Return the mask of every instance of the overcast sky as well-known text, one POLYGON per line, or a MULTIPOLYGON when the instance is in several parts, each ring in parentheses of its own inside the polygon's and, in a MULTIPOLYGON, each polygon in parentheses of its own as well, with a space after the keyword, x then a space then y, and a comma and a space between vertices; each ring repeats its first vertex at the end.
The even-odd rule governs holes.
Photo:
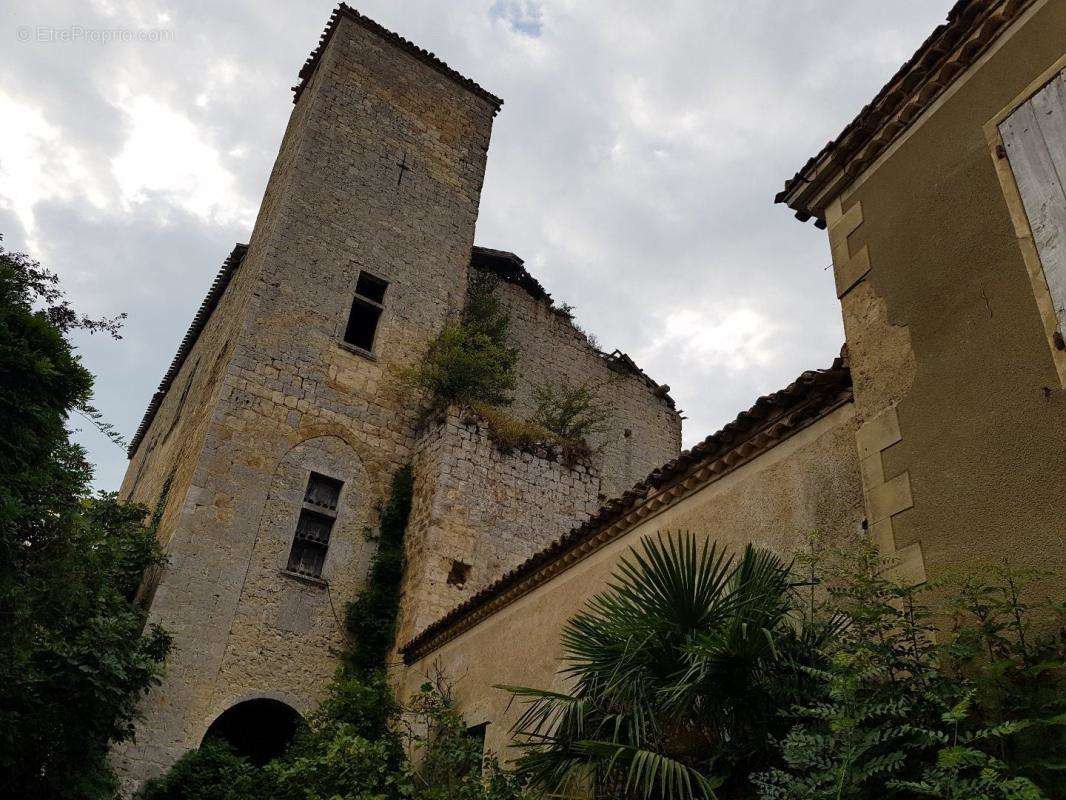
MULTIPOLYGON (((772 202, 783 182, 850 120, 944 17, 951 0, 624 0, 363 0, 354 7, 426 48, 506 101, 494 127, 476 242, 518 253, 556 299, 575 305, 578 323, 597 335, 602 348, 626 350, 655 379, 669 384, 685 416, 685 445, 690 446, 804 370, 828 366, 844 339, 824 234, 772 202)), ((75 306, 94 316, 128 312, 124 340, 79 339, 83 361, 97 375, 96 405, 128 438, 133 432, 212 278, 235 241, 246 242, 292 105, 289 89, 327 21, 332 2, 2 1, 0 19, 0 226, 6 249, 27 251, 59 273, 75 306)), ((90 428, 77 433, 96 465, 99 488, 117 488, 126 466, 125 453, 90 428)))

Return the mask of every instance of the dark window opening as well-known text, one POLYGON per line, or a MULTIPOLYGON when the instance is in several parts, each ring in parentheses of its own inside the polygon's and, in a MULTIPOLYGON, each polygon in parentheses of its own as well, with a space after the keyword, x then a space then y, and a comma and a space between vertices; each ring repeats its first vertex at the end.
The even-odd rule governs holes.
POLYGON ((372 351, 377 327, 382 311, 380 307, 375 306, 356 297, 353 301, 345 335, 346 342, 367 351, 372 351))
POLYGON ((312 472, 310 475, 291 548, 286 569, 292 572, 319 578, 322 574, 343 482, 312 472))
POLYGON ((468 727, 465 734, 471 739, 475 741, 480 745, 479 749, 483 754, 486 737, 486 731, 488 722, 484 722, 479 724, 468 727))
POLYGON ((361 272, 358 279, 344 338, 347 343, 366 351, 372 351, 377 329, 384 306, 383 305, 388 282, 366 272, 361 272))
POLYGON ((359 295, 378 304, 383 304, 385 292, 388 286, 388 282, 364 271, 360 273, 359 277, 357 281, 356 292, 359 295))
POLYGON ((447 584, 455 586, 460 589, 464 587, 469 578, 471 566, 459 561, 453 561, 451 568, 447 577, 447 584))
POLYGON ((485 750, 486 730, 488 723, 484 722, 479 724, 468 727, 465 733, 467 737, 475 743, 477 752, 479 756, 478 762, 466 765, 465 768, 460 769, 460 774, 456 777, 462 777, 469 773, 475 768, 483 768, 483 762, 485 750))
POLYGON ((221 739, 229 743, 236 751, 257 766, 262 766, 283 753, 304 723, 299 713, 285 703, 267 698, 260 698, 239 703, 222 713, 210 726, 204 737, 204 742, 209 738, 221 739))

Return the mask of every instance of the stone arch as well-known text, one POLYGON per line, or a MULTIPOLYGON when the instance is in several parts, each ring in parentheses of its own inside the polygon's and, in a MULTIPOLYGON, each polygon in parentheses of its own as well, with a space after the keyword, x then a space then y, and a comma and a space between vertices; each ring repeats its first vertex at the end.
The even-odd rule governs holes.
POLYGON ((215 700, 226 699, 267 686, 301 700, 296 703, 277 696, 299 710, 311 705, 337 666, 336 653, 345 643, 343 612, 347 602, 362 588, 374 545, 365 532, 375 523, 375 496, 371 493, 363 463, 349 443, 337 436, 315 436, 290 445, 273 468, 259 519, 217 680, 215 700), (287 565, 310 473, 314 472, 344 482, 320 577, 289 573, 287 565))
POLYGON ((213 738, 226 741, 240 754, 259 766, 282 754, 301 727, 306 724, 302 715, 293 705, 280 698, 282 693, 262 693, 249 696, 230 705, 213 719, 202 737, 201 744, 213 738))
MULTIPOLYGON (((309 474, 315 472, 343 481, 336 534, 327 557, 325 572, 335 572, 338 565, 349 563, 363 541, 362 531, 369 521, 369 488, 367 473, 360 456, 347 438, 330 433, 311 436, 293 444, 279 460, 271 480, 259 531, 259 540, 274 538, 286 546, 295 528, 295 522, 309 474)), ((282 547, 275 562, 280 569, 287 554, 287 547, 282 547)))

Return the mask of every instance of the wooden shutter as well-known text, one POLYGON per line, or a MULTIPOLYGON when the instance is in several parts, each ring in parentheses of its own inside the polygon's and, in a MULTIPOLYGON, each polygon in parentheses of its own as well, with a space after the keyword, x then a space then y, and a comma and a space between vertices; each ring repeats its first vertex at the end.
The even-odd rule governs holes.
POLYGON ((998 126, 1030 225, 1061 330, 1066 322, 1066 187, 1066 70, 1040 90, 998 126))

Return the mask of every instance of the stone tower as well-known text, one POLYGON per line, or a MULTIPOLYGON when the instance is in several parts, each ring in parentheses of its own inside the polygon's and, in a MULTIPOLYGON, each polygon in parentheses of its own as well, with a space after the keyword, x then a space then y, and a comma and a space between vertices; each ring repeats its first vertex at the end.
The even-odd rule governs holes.
POLYGON ((130 787, 164 770, 217 724, 234 725, 233 709, 245 709, 245 724, 310 710, 337 666, 345 605, 363 587, 378 516, 397 468, 414 463, 417 482, 405 600, 406 628, 413 630, 590 514, 603 498, 678 452, 681 421, 668 395, 621 354, 604 355, 589 344, 511 254, 472 248, 492 123, 502 101, 417 47, 342 4, 333 14, 318 46, 300 72, 293 110, 248 244, 235 247, 210 290, 133 439, 121 496, 153 508, 169 564, 145 584, 151 622, 164 626, 175 639, 163 683, 145 699, 135 741, 113 754, 130 787), (612 480, 604 480, 593 466, 572 469, 528 454, 497 454, 478 431, 450 412, 426 429, 426 400, 399 376, 422 356, 447 319, 461 310, 471 268, 495 269, 508 305, 520 316, 524 370, 551 371, 531 342, 562 342, 551 352, 570 372, 619 375, 611 386, 625 414, 603 435, 612 480), (553 502, 559 511, 548 520, 524 518, 525 502, 553 502), (508 486, 490 496, 482 479, 491 461, 508 486), (473 503, 456 505, 471 474, 483 491, 473 503), (467 568, 463 582, 445 582, 443 575, 454 562, 467 568))

